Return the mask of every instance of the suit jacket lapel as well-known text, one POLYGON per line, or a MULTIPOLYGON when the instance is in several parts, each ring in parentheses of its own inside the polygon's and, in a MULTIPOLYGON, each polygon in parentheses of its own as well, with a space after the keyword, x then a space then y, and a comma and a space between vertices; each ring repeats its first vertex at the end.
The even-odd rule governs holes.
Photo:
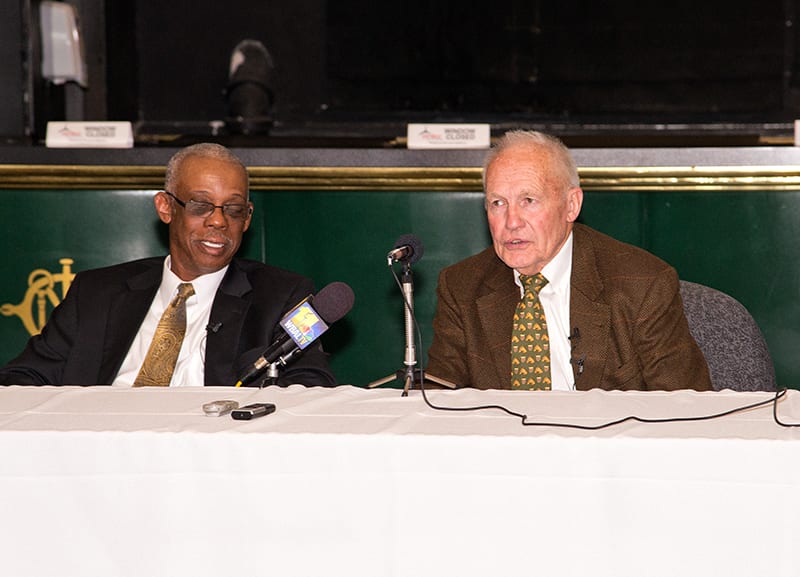
POLYGON ((575 378, 576 388, 583 390, 599 386, 608 356, 608 350, 610 335, 610 306, 598 299, 604 288, 602 281, 597 272, 594 249, 589 238, 580 225, 576 224, 574 229, 573 246, 573 257, 570 302, 570 322, 573 329, 572 345, 573 373, 575 378), (576 339, 574 335, 575 330, 580 334, 576 339))
POLYGON ((205 385, 210 386, 234 385, 225 381, 229 378, 225 375, 234 374, 234 364, 238 356, 239 339, 243 332, 242 328, 251 302, 243 297, 253 289, 245 273, 234 259, 225 275, 216 294, 210 315, 210 325, 218 326, 217 330, 208 331, 206 346, 205 385))
POLYGON ((150 306, 161 281, 163 263, 163 259, 154 259, 151 266, 143 272, 129 279, 124 289, 111 298, 107 324, 103 342, 103 352, 98 382, 109 383, 114 379, 150 306))
POLYGON ((485 333, 485 341, 489 348, 494 367, 496 367, 498 383, 510 382, 511 368, 510 341, 513 322, 513 315, 520 297, 519 289, 513 280, 513 271, 496 257, 490 269, 480 273, 485 275, 486 281, 485 286, 487 292, 476 299, 476 303, 479 319, 485 333))

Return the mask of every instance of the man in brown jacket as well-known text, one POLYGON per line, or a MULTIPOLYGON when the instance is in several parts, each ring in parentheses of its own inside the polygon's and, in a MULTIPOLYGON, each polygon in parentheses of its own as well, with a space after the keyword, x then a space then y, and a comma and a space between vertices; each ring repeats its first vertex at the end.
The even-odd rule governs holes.
POLYGON ((557 139, 538 132, 516 131, 507 133, 488 155, 484 165, 485 202, 493 247, 444 269, 439 276, 438 300, 427 374, 469 388, 583 390, 594 388, 636 390, 712 389, 706 362, 690 333, 682 308, 677 271, 653 255, 576 223, 583 199, 576 167, 567 148, 557 139), (545 384, 540 387, 512 381, 512 332, 516 321, 515 312, 524 292, 521 279, 541 273, 545 280, 538 297, 543 309, 545 384))

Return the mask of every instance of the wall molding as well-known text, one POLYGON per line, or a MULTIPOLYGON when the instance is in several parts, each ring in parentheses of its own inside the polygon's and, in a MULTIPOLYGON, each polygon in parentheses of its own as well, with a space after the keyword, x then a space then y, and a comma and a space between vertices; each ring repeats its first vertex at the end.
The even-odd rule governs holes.
MULTIPOLYGON (((482 190, 480 167, 271 167, 257 166, 249 168, 252 190, 362 190, 385 191, 449 191, 458 192, 482 190)), ((582 186, 586 191, 800 191, 800 166, 705 166, 701 167, 663 166, 612 167, 580 167, 582 186)), ((15 189, 136 189, 158 190, 163 186, 164 168, 159 166, 50 165, 0 164, 0 188, 15 189)))

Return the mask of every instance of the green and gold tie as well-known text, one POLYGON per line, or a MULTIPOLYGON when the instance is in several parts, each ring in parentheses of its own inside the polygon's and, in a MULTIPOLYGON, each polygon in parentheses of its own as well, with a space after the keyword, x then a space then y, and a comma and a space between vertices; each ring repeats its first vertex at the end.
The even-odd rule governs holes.
POLYGON ((195 293, 191 283, 181 283, 178 288, 178 293, 164 312, 158 324, 147 354, 133 386, 169 386, 175 367, 184 337, 186 329, 186 300, 195 293))
POLYGON ((531 276, 519 275, 524 288, 524 295, 518 304, 514 316, 511 352, 511 389, 551 390, 551 379, 549 339, 544 311, 538 296, 539 292, 549 281, 540 273, 531 276))

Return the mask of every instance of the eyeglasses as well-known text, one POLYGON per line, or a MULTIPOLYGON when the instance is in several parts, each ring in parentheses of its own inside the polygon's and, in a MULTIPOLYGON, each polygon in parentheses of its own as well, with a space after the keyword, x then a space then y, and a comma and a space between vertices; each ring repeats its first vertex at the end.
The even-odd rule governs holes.
POLYGON ((217 208, 221 209, 224 216, 228 217, 235 220, 245 220, 252 212, 252 207, 247 204, 235 204, 215 205, 209 202, 190 200, 186 202, 182 201, 169 191, 163 191, 168 195, 174 199, 180 206, 184 208, 187 214, 194 217, 206 218, 212 215, 217 208))

